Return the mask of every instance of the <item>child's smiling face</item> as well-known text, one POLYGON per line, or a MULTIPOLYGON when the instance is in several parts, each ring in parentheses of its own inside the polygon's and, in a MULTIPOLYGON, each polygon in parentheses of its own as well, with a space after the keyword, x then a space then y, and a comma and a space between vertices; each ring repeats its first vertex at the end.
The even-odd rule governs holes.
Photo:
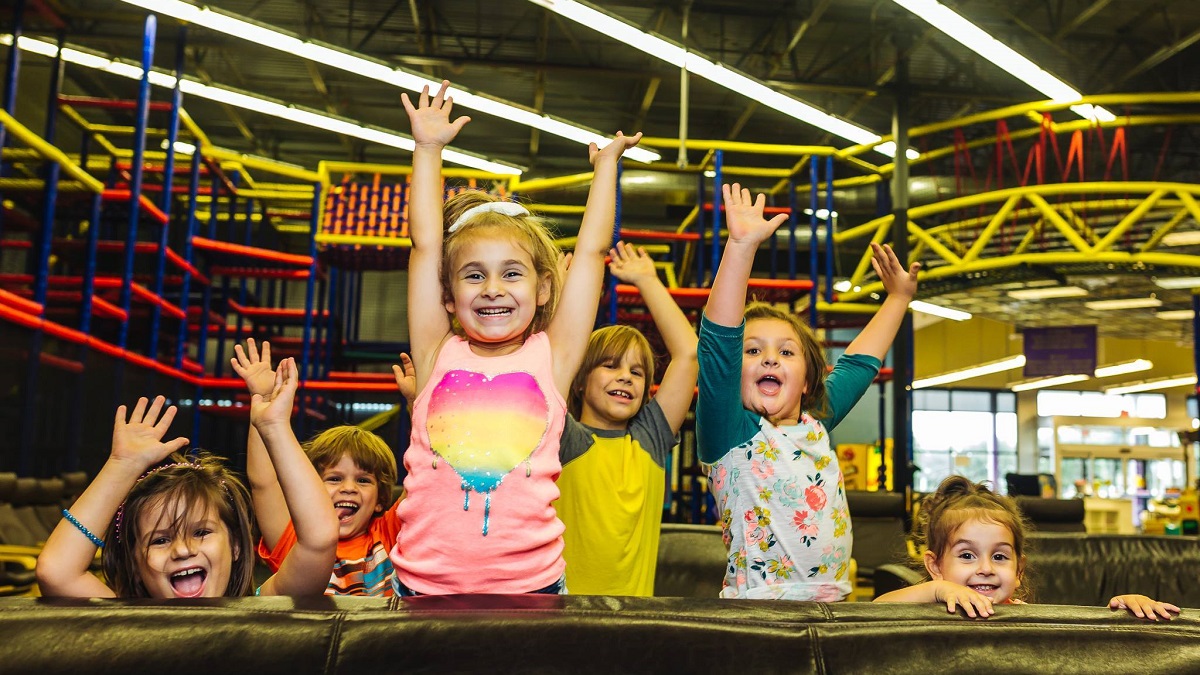
POLYGON ((330 495, 339 523, 339 539, 348 539, 367 533, 373 517, 383 508, 379 501, 379 488, 376 476, 358 465, 347 452, 337 463, 325 467, 321 472, 322 479, 330 495))
POLYGON ((796 425, 799 420, 803 395, 808 392, 807 365, 799 336, 787 321, 768 318, 748 320, 744 332, 741 390, 743 406, 778 426, 796 425))
POLYGON ((954 531, 941 555, 937 556, 930 551, 925 552, 926 567, 933 580, 946 580, 972 589, 998 603, 1008 600, 1021 585, 1024 561, 1016 558, 1013 533, 1006 526, 979 518, 973 518, 966 521, 954 531))
POLYGON ((531 254, 497 228, 486 228, 464 243, 451 260, 450 275, 450 300, 445 306, 448 312, 454 314, 473 347, 485 346, 487 350, 504 352, 521 345, 539 307, 546 303, 550 296, 550 281, 548 277, 538 276, 531 254))
POLYGON ((161 502, 156 505, 149 505, 139 515, 137 526, 139 548, 145 553, 138 559, 138 574, 151 598, 221 597, 225 595, 231 576, 232 566, 239 553, 232 544, 229 532, 216 507, 210 504, 205 508, 190 508, 178 500, 174 505, 176 513, 165 513, 161 502))
POLYGON ((647 368, 639 349, 631 345, 620 358, 602 362, 590 371, 586 379, 583 392, 581 422, 593 427, 615 430, 628 429, 629 421, 641 408, 647 384, 646 379, 647 368))

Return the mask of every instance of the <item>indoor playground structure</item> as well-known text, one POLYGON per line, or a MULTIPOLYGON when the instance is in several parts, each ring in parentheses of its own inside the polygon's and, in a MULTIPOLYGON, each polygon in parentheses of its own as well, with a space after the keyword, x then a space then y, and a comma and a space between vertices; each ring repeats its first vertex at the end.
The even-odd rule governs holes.
MULTIPOLYGON (((179 433, 206 447, 243 448, 248 398, 228 366, 234 343, 269 339, 276 357, 296 356, 302 382, 296 413, 301 437, 331 424, 353 422, 378 430, 399 454, 407 443, 407 418, 389 367, 407 347, 403 334, 378 340, 382 323, 405 324, 379 315, 379 305, 403 305, 407 253, 408 166, 330 161, 308 168, 215 147, 185 108, 182 35, 174 73, 152 70, 157 22, 150 16, 138 61, 116 60, 12 30, 2 38, 7 54, 5 109, 0 112, 0 252, 0 324, 5 335, 5 395, 11 417, 0 469, 33 476, 96 468, 103 458, 103 437, 113 404, 155 389, 169 391, 182 410, 179 433), (59 72, 102 64, 139 81, 137 98, 122 100, 63 95, 59 72), (53 59, 44 129, 33 129, 13 113, 20 63, 27 59, 53 59), (61 146, 67 125, 83 138, 78 148, 61 146), (79 412, 63 427, 63 410, 79 412)), ((1177 128, 1199 124, 1200 93, 1089 96, 1084 103, 1112 108, 1108 118, 1066 119, 1066 104, 1035 102, 912 129, 907 175, 932 187, 913 194, 905 233, 897 239, 889 187, 897 167, 874 150, 893 138, 847 148, 687 140, 704 158, 683 168, 664 162, 638 168, 695 176, 695 202, 689 214, 668 228, 623 222, 619 210, 613 237, 647 247, 679 306, 697 318, 720 258, 724 215, 719 186, 726 181, 771 181, 769 214, 788 213, 789 221, 768 244, 766 274, 750 283, 753 296, 801 311, 835 348, 877 308, 881 286, 870 269, 869 242, 888 243, 923 263, 921 294, 927 299, 977 286, 1098 268, 1140 274, 1195 275, 1200 257, 1171 251, 1171 234, 1189 219, 1200 221, 1200 185, 1160 181, 1177 128), (790 168, 761 168, 754 161, 765 155, 789 157, 790 168), (1157 147, 1157 162, 1129 161, 1134 148, 1157 147)), ((558 225, 565 250, 581 205, 540 203, 541 195, 589 183, 591 174, 533 178, 446 167, 449 190, 482 189, 523 201, 558 225)), ((676 519, 700 522, 708 519, 696 460, 687 433, 672 466, 676 519)), ((657 341, 636 289, 610 282, 599 322, 635 324, 657 341)), ((857 449, 862 457, 886 445, 881 401, 878 444, 857 449)), ((644 138, 645 147, 675 148, 679 138, 644 138)), ((875 455, 863 472, 888 464, 875 455)))

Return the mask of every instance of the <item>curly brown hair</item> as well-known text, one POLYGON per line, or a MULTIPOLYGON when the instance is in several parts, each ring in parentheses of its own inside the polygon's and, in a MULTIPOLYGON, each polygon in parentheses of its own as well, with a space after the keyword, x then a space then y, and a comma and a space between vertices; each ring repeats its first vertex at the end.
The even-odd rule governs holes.
POLYGON ((927 549, 938 561, 947 553, 956 531, 967 521, 978 519, 1005 527, 1011 532, 1013 539, 1013 553, 1018 565, 1018 578, 1022 583, 1013 596, 1026 601, 1031 597, 1031 590, 1025 582, 1026 522, 1014 500, 1007 496, 995 493, 986 482, 974 483, 962 475, 952 475, 943 480, 935 493, 925 496, 921 501, 915 527, 915 538, 918 549, 927 549))

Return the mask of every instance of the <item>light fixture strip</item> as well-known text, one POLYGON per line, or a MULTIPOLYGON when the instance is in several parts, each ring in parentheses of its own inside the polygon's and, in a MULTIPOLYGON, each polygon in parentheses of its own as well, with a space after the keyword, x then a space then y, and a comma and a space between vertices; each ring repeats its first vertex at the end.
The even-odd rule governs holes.
MULTIPOLYGON (((850 122, 831 115, 797 99, 775 90, 758 80, 741 73, 723 64, 656 35, 648 33, 618 17, 603 11, 589 4, 572 0, 529 0, 535 4, 677 67, 685 68, 689 72, 718 85, 743 95, 777 111, 854 143, 864 145, 879 143, 881 136, 850 122)), ((895 156, 895 143, 876 145, 875 150, 888 156, 895 156)), ((909 149, 907 154, 911 160, 920 156, 915 150, 909 149)))
MULTIPOLYGON (((416 145, 411 138, 390 130, 362 124, 356 121, 310 110, 299 106, 220 86, 208 85, 185 77, 180 83, 180 88, 185 94, 219 102, 254 112, 396 148, 411 151, 416 145)), ((100 70, 139 81, 143 72, 140 66, 72 48, 63 48, 63 61, 100 70)), ((501 175, 521 175, 522 169, 459 150, 447 148, 442 152, 445 161, 501 175)), ((23 35, 18 42, 21 49, 53 58, 57 52, 57 45, 23 35)), ((170 90, 175 87, 176 77, 153 69, 149 75, 150 83, 170 90)), ((13 37, 9 34, 0 36, 0 44, 10 45, 13 37)))
POLYGON ((972 318, 972 314, 967 312, 946 307, 918 300, 914 300, 909 302, 909 308, 915 311, 956 321, 964 321, 972 318))
POLYGON ((1009 389, 1014 392, 1018 392, 1038 389, 1088 380, 1089 376, 1085 374, 1073 374, 1069 375, 1057 376, 1037 379, 1014 383, 1009 386, 1009 389))
POLYGON ((911 386, 914 389, 925 388, 955 382, 1023 367, 1026 361, 1026 357, 1022 354, 968 368, 914 381, 911 386))
POLYGON ((1194 385, 1198 382, 1195 374, 1183 375, 1163 379, 1147 381, 1113 387, 1104 389, 1104 393, 1110 395, 1145 392, 1187 385, 1194 385))
MULTIPOLYGON (((214 11, 211 7, 195 5, 177 0, 121 0, 128 4, 254 43, 407 90, 418 92, 425 86, 435 91, 441 83, 419 74, 409 72, 354 52, 297 37, 270 26, 223 11, 214 11)), ((610 139, 598 132, 502 101, 452 87, 450 94, 458 105, 509 120, 584 144, 595 142, 603 147, 610 139)), ((626 157, 646 163, 662 158, 657 152, 643 148, 633 148, 625 152, 626 157)))
MULTIPOLYGON (((1019 79, 1056 102, 1069 102, 1078 100, 1083 97, 1079 92, 992 36, 937 0, 892 0, 897 4, 915 14, 967 48, 1019 79)), ((1104 122, 1114 121, 1117 117, 1104 108, 1087 104, 1071 106, 1071 110, 1085 119, 1094 119, 1104 122)))
POLYGON ((1113 364, 1106 366, 1097 367, 1094 372, 1095 378, 1101 378, 1127 374, 1135 372, 1140 372, 1152 369, 1154 364, 1150 360, 1144 359, 1136 359, 1131 361, 1113 364))

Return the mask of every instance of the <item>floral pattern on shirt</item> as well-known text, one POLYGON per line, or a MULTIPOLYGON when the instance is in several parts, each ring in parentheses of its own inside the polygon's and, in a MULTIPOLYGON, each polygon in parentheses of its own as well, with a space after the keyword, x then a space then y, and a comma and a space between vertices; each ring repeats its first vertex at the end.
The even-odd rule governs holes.
POLYGON ((761 419, 759 433, 707 468, 717 501, 723 537, 730 553, 721 596, 731 598, 773 598, 826 601, 842 600, 850 591, 849 562, 852 545, 852 534, 841 471, 822 423, 804 414, 797 426, 777 427, 761 419))

